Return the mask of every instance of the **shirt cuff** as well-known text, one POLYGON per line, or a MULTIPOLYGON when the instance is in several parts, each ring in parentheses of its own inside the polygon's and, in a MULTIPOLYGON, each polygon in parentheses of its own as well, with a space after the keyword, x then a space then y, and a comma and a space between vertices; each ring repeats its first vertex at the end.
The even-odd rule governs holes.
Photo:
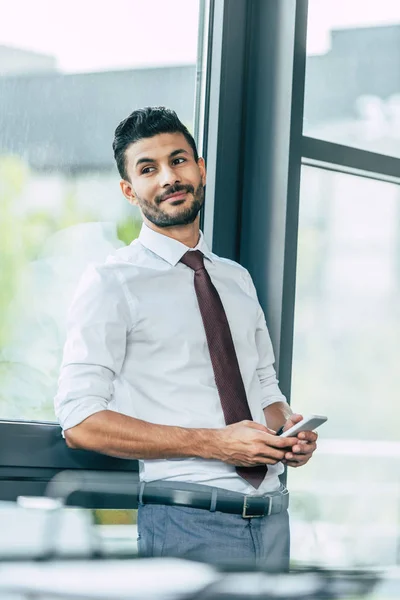
POLYGON ((72 407, 68 407, 68 402, 57 415, 60 424, 63 430, 64 431, 73 427, 79 424, 89 417, 94 414, 108 409, 108 404, 106 400, 102 401, 99 397, 89 397, 72 407))

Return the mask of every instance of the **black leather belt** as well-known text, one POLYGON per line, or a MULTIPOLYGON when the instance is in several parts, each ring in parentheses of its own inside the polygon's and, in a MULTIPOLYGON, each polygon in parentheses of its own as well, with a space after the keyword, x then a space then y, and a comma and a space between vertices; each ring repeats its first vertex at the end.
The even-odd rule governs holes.
POLYGON ((283 487, 279 490, 260 496, 245 495, 218 488, 194 484, 184 484, 168 482, 140 482, 138 492, 138 504, 156 504, 188 507, 241 515, 244 518, 262 517, 280 513, 288 508, 289 496, 287 489, 283 487))

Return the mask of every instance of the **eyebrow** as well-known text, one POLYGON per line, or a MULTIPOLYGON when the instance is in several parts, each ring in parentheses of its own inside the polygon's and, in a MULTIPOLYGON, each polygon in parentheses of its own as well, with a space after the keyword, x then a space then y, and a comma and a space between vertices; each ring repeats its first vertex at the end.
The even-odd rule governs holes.
MULTIPOLYGON (((153 159, 148 157, 143 157, 137 160, 135 167, 136 166, 137 168, 140 164, 147 163, 153 163, 157 162, 153 159)), ((188 154, 190 153, 187 150, 183 149, 177 149, 170 153, 169 158, 173 158, 178 155, 183 153, 188 154)))

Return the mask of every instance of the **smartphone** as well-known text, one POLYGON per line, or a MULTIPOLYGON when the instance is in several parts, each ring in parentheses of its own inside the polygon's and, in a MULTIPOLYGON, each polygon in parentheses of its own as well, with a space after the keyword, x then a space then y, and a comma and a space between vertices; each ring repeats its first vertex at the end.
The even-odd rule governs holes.
POLYGON ((312 431, 327 421, 327 417, 322 415, 309 415, 293 426, 281 434, 281 437, 287 437, 296 436, 299 432, 304 431, 312 431))

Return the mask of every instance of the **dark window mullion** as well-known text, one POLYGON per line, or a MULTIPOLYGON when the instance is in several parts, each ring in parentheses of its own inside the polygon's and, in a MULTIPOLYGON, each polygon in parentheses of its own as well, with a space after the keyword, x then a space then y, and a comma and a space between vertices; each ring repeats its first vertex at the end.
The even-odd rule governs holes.
POLYGON ((329 165, 333 168, 333 165, 360 172, 369 173, 376 175, 376 179, 380 175, 394 179, 400 180, 400 158, 376 153, 309 137, 303 135, 301 153, 304 159, 309 159, 316 162, 329 165))

